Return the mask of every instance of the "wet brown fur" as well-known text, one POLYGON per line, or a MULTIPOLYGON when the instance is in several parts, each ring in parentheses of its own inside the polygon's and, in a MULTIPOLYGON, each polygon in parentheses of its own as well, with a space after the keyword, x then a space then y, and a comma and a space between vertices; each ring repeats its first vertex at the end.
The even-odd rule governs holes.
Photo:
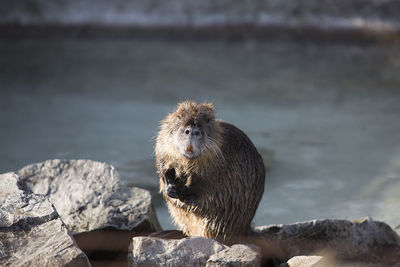
POLYGON ((177 226, 188 236, 202 236, 215 239, 226 244, 233 244, 236 240, 251 233, 250 224, 263 194, 265 177, 265 169, 262 158, 250 140, 241 130, 226 122, 215 119, 213 104, 198 104, 187 101, 179 104, 175 112, 169 115, 162 121, 155 148, 156 158, 156 167, 160 176, 160 190, 166 200, 170 212, 177 226), (179 142, 176 137, 177 131, 186 125, 191 123, 203 125, 205 136, 204 146, 200 156, 192 159, 187 158, 178 151, 179 142), (164 177, 166 172, 171 168, 175 169, 177 178, 191 191, 191 198, 188 202, 170 197, 166 194, 164 177))

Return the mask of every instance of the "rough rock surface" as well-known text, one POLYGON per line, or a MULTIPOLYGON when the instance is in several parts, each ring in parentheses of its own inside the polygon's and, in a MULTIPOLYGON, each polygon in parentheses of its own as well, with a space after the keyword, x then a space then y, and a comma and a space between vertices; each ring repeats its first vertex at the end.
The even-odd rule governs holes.
POLYGON ((292 258, 286 263, 279 266, 282 267, 331 267, 329 266, 331 265, 327 266, 327 264, 323 262, 324 258, 321 256, 296 256, 292 258))
POLYGON ((324 220, 316 220, 288 225, 277 225, 257 227, 256 230, 276 241, 286 259, 299 255, 309 255, 322 250, 327 250, 335 253, 338 259, 347 260, 356 260, 366 262, 378 262, 386 264, 391 264, 400 262, 400 248, 399 237, 387 224, 367 218, 359 221, 335 220, 326 219, 324 220))
MULTIPOLYGON (((288 225, 276 225, 259 227, 255 229, 263 235, 270 245, 278 247, 279 253, 268 260, 289 260, 281 266, 356 266, 393 266, 400 262, 400 238, 387 224, 367 218, 359 221, 335 220, 318 220, 288 225), (317 256, 303 256, 306 255, 324 255, 323 257, 317 256)), ((211 239, 199 237, 186 238, 169 240, 152 237, 133 237, 129 253, 130 264, 134 266, 162 266, 166 264, 177 266, 257 266, 261 264, 260 251, 252 246, 243 245, 225 246, 211 239)))
MULTIPOLYGON (((387 265, 377 263, 355 262, 354 261, 346 262, 337 262, 332 256, 334 255, 328 255, 328 257, 311 255, 312 256, 296 256, 290 259, 286 263, 282 263, 279 267, 382 267, 387 265)), ((391 267, 397 267, 395 265, 391 267)))
POLYGON ((243 245, 236 245, 229 247, 211 239, 200 237, 193 237, 174 240, 161 239, 153 237, 134 237, 130 247, 129 261, 131 266, 163 266, 167 265, 178 266, 209 266, 258 266, 261 259, 257 249, 243 245))
POLYGON ((261 262, 261 257, 258 248, 251 246, 251 247, 246 245, 238 244, 239 245, 234 245, 215 254, 210 257, 207 262, 205 266, 231 266, 229 267, 239 266, 243 267, 248 266, 260 266, 261 262))
POLYGON ((201 237, 185 238, 177 240, 170 240, 148 237, 134 237, 131 244, 129 257, 133 266, 161 266, 165 265, 182 266, 192 266, 196 265, 200 266, 204 266, 210 256, 227 248, 228 247, 211 239, 201 237))
POLYGON ((74 243, 54 208, 47 198, 24 190, 22 186, 18 184, 18 176, 14 173, 0 174, 0 266, 90 266, 86 256, 74 243))
POLYGON ((112 165, 88 160, 60 160, 56 159, 26 166, 18 172, 22 184, 30 189, 36 194, 47 195, 70 232, 78 233, 107 228, 121 230, 154 231, 161 230, 152 205, 150 193, 146 190, 138 188, 129 188, 122 185, 118 173, 112 165))

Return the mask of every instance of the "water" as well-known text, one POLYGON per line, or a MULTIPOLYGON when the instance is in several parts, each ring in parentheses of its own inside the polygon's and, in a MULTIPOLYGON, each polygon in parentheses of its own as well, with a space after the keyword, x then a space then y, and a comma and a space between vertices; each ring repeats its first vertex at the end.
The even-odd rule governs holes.
POLYGON ((78 159, 83 158, 109 162, 117 167, 125 184, 149 189, 152 193, 158 216, 164 229, 174 228, 158 189, 158 179, 155 172, 153 150, 159 121, 182 100, 211 101, 217 106, 218 117, 231 122, 248 134, 263 156, 268 169, 265 193, 254 220, 254 226, 275 223, 288 223, 318 218, 338 218, 355 219, 367 216, 386 221, 393 227, 400 224, 399 200, 400 195, 400 50, 395 45, 318 44, 277 41, 268 43, 251 42, 139 40, 100 40, 0 40, 0 173, 17 170, 28 164, 54 158, 78 159))

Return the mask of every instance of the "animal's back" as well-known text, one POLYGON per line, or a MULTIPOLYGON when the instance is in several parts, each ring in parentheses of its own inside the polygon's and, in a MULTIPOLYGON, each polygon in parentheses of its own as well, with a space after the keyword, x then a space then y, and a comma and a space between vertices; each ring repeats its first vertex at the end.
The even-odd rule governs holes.
POLYGON ((261 156, 258 152, 254 145, 245 133, 235 126, 229 123, 223 121, 219 121, 220 125, 223 130, 223 143, 221 147, 224 168, 219 168, 219 178, 220 190, 224 192, 226 198, 219 208, 227 212, 221 219, 221 224, 225 224, 222 221, 230 222, 235 225, 228 227, 233 234, 239 234, 250 230, 250 224, 253 217, 264 192, 265 174, 265 167, 261 156))

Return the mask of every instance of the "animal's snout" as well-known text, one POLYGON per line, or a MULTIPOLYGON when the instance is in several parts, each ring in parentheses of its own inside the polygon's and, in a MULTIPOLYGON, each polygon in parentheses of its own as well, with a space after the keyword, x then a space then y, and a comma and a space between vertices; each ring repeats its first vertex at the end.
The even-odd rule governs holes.
POLYGON ((199 127, 192 126, 188 126, 184 131, 184 133, 187 135, 191 135, 198 136, 202 133, 201 132, 198 128, 199 127))

